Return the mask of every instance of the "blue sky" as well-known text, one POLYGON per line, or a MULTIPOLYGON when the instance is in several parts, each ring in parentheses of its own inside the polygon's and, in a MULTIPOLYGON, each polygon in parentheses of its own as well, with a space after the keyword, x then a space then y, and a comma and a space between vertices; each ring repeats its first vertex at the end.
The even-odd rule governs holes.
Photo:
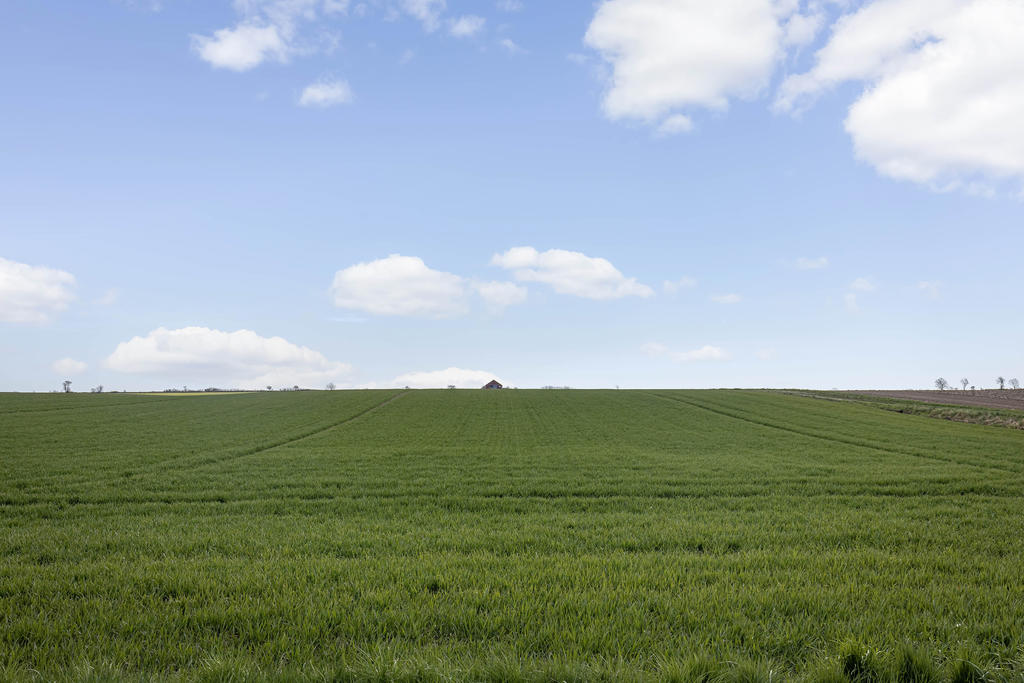
POLYGON ((939 375, 991 387, 996 376, 1024 376, 1021 255, 1024 172, 1024 47, 1019 46, 1024 10, 1015 0, 830 2, 778 0, 609 0, 599 3, 307 0, 38 2, 9 0, 0 14, 0 389, 47 391, 69 378, 77 390, 222 386, 477 386, 492 375, 513 386, 640 387, 922 387, 939 375))

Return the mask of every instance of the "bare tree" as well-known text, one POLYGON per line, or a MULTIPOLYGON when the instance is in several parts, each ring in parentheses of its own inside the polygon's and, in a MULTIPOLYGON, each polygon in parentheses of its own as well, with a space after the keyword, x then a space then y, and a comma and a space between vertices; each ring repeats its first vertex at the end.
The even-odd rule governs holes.
POLYGON ((271 385, 267 385, 266 388, 267 391, 271 391, 272 390, 272 386, 271 385))
POLYGON ((934 383, 937 389, 941 391, 949 387, 949 383, 944 378, 940 377, 934 381, 934 383))
POLYGON ((966 390, 969 383, 969 379, 963 377, 960 381, 963 391, 967 391, 966 390))
POLYGON ((336 386, 333 382, 329 382, 326 386, 327 389, 331 391, 335 390, 336 386))
POLYGON ((63 385, 63 389, 65 393, 70 393, 70 387, 72 383, 72 381, 68 380, 64 380, 62 384, 63 385))
POLYGON ((1018 379, 1016 378, 1012 378, 1008 381, 1013 390, 1018 390, 1020 387, 1020 383, 1018 379))
POLYGON ((997 384, 999 385, 999 389, 1001 390, 1005 389, 1005 378, 1001 376, 999 376, 996 380, 997 384))

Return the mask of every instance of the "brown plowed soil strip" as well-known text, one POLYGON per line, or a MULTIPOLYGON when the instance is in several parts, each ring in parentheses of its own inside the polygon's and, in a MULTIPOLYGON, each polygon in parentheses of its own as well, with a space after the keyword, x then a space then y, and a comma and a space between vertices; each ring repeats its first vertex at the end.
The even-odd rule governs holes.
POLYGON ((1004 409, 1024 411, 1024 389, 1016 390, 977 390, 973 392, 969 389, 965 391, 949 389, 944 391, 932 390, 890 391, 886 390, 870 390, 841 392, 852 395, 876 396, 948 405, 953 405, 982 408, 1004 409))

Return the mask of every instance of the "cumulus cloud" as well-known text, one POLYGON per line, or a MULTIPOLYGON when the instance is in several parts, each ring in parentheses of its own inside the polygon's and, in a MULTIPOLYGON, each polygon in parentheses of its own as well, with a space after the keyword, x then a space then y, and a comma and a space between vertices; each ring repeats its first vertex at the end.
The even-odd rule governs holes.
MULTIPOLYGON (((339 43, 338 32, 327 22, 336 16, 349 14, 350 0, 235 0, 232 4, 239 16, 238 22, 233 26, 215 30, 212 35, 192 34, 192 49, 202 59, 215 67, 245 72, 266 62, 285 62, 293 55, 302 55, 331 50, 339 43), (304 31, 304 25, 317 25, 317 31, 304 31)), ((400 6, 392 7, 389 2, 386 7, 394 14, 401 10, 421 21, 429 31, 436 30, 445 6, 444 0, 401 0, 400 6)), ((365 3, 358 3, 352 9, 352 14, 358 16, 365 14, 369 5, 365 3)))
POLYGON ((84 372, 88 366, 85 362, 80 361, 67 357, 55 361, 51 366, 54 372, 61 375, 74 375, 84 372))
POLYGON ((473 287, 491 310, 499 310, 512 305, 517 305, 526 302, 528 293, 526 288, 511 282, 502 282, 493 281, 477 283, 473 287))
POLYGON ((264 337, 245 329, 229 332, 201 327, 192 327, 170 330, 161 327, 144 336, 137 336, 128 341, 120 343, 103 364, 108 368, 118 372, 164 376, 200 383, 255 388, 271 385, 319 386, 349 376, 352 367, 345 363, 330 361, 317 351, 291 343, 280 337, 264 337))
MULTIPOLYGON (((607 0, 598 7, 585 36, 586 44, 600 53, 612 70, 603 104, 605 113, 612 119, 629 118, 655 122, 683 109, 696 107, 724 109, 732 97, 753 97, 766 87, 783 51, 782 44, 785 34, 781 23, 795 8, 796 3, 785 0, 607 0)), ((676 128, 683 128, 683 119, 676 119, 676 128)))
POLYGON ((713 302, 721 304, 734 304, 738 303, 743 299, 740 295, 733 293, 729 293, 729 294, 713 295, 710 298, 713 302))
POLYGON ((348 267, 336 273, 331 290, 335 305, 339 307, 360 310, 379 315, 392 315, 443 318, 465 314, 468 309, 466 281, 458 275, 431 269, 420 258, 392 254, 385 258, 348 267))
POLYGON ((470 37, 477 34, 483 29, 486 20, 482 17, 474 15, 465 15, 453 20, 449 24, 449 34, 455 37, 470 37))
POLYGON ((1024 4, 1016 0, 874 0, 839 18, 810 71, 788 77, 781 86, 775 105, 782 110, 799 110, 809 105, 818 95, 847 81, 862 82, 866 88, 850 108, 844 127, 852 139, 856 155, 885 176, 924 184, 937 190, 960 189, 984 195, 998 179, 1024 180, 1024 88, 1024 43, 1019 34, 1024 22, 1024 4))
POLYGON ((446 7, 446 0, 402 0, 402 8, 408 14, 419 20, 422 24, 425 30, 432 32, 436 30, 440 23, 440 16, 444 11, 446 7))
POLYGON ((336 13, 347 14, 349 7, 351 3, 350 0, 324 0, 324 11, 329 14, 336 13))
POLYGON ((709 345, 687 351, 673 351, 663 344, 653 342, 642 345, 641 351, 650 357, 665 357, 677 362, 714 361, 729 360, 730 356, 726 350, 720 347, 709 345))
POLYGON ((215 31, 213 36, 192 35, 193 48, 200 58, 217 68, 223 68, 236 71, 245 71, 253 68, 268 60, 283 61, 287 60, 288 50, 286 39, 279 27, 274 25, 259 25, 251 23, 244 23, 232 28, 226 28, 215 31))
POLYGON ((866 292, 874 291, 877 287, 871 279, 864 277, 859 277, 850 283, 850 289, 855 291, 866 292))
POLYGON ((512 40, 508 38, 504 38, 499 41, 499 45, 510 54, 520 54, 526 52, 524 49, 512 40))
POLYGON ((0 258, 0 321, 16 323, 42 323, 48 321, 53 313, 66 309, 68 305, 74 298, 72 289, 75 284, 74 276, 64 271, 41 266, 34 266, 0 258))
POLYGON ((658 135, 673 135, 692 131, 693 127, 693 122, 688 116, 681 114, 673 114, 665 119, 657 128, 658 135))
POLYGON ((120 293, 116 288, 112 288, 105 291, 103 295, 96 299, 94 303, 101 306, 110 306, 117 302, 120 295, 120 293))
POLYGON ((860 295, 873 292, 877 289, 877 285, 870 278, 864 277, 858 277, 850 283, 848 290, 844 296, 844 302, 848 311, 855 312, 860 310, 860 295))
POLYGON ((793 14, 785 23, 783 41, 787 46, 799 47, 812 42, 824 25, 825 19, 824 13, 819 9, 802 14, 793 14))
POLYGON ((582 253, 556 249, 540 252, 532 247, 515 247, 492 257, 492 264, 512 271, 517 280, 525 282, 540 282, 550 285, 558 293, 598 300, 616 299, 631 296, 649 297, 654 293, 651 288, 638 282, 635 278, 627 278, 604 258, 590 257, 582 253))
POLYGON ((299 100, 300 106, 315 107, 328 107, 351 102, 353 98, 352 92, 348 83, 342 80, 317 81, 309 85, 303 90, 299 100))
POLYGON ((479 388, 493 379, 505 384, 498 376, 486 371, 464 369, 456 367, 450 367, 443 370, 406 373, 395 378, 392 382, 392 386, 399 387, 407 386, 414 389, 445 388, 451 385, 461 388, 479 388))
POLYGON ((674 294, 683 289, 689 289, 696 286, 697 282, 693 277, 685 276, 675 281, 664 281, 662 286, 665 293, 670 294, 674 294))
POLYGON ((796 260, 796 267, 801 270, 814 270, 827 268, 829 262, 827 257, 821 256, 822 257, 812 258, 801 257, 796 260))

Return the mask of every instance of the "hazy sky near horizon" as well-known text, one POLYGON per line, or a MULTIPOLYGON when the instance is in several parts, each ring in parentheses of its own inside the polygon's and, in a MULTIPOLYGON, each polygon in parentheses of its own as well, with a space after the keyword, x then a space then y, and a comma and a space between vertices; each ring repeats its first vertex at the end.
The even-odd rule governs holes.
POLYGON ((1024 246, 1024 3, 1019 0, 615 0, 553 3, 536 0, 96 0, 92 2, 7 0, 0 16, 0 390, 51 391, 70 378, 75 390, 285 386, 479 386, 492 377, 517 387, 927 387, 938 376, 992 387, 996 375, 1024 378, 1021 259, 1024 246))

